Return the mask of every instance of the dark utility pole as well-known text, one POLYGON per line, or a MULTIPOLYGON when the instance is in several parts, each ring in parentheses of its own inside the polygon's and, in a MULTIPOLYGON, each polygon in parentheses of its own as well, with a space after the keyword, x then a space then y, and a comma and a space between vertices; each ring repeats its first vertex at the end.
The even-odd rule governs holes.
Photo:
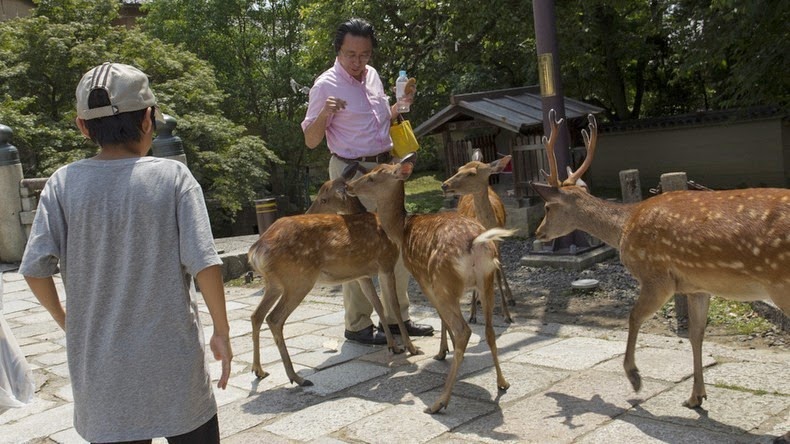
MULTIPOLYGON (((565 119, 564 96, 560 74, 560 67, 556 29, 556 20, 554 0, 533 0, 533 10, 535 29, 542 107, 544 134, 548 137, 550 131, 549 110, 555 109, 557 119, 565 119)), ((571 166, 569 148, 570 144, 567 120, 560 126, 554 150, 557 162, 557 175, 560 182, 567 178, 566 166, 571 166)), ((588 243, 578 231, 555 240, 553 249, 555 253, 572 252, 578 248, 587 247, 588 243), (574 244, 576 248, 569 248, 574 244)))
MULTIPOLYGON (((560 75, 558 45, 556 35, 556 21, 554 0, 533 0, 533 11, 535 27, 540 87, 541 92, 544 134, 548 137, 550 131, 549 112, 551 108, 555 110, 557 119, 565 118, 564 95, 560 75)), ((568 128, 567 122, 559 128, 560 130, 555 146, 558 171, 558 176, 561 181, 567 178, 566 166, 570 165, 568 128)))

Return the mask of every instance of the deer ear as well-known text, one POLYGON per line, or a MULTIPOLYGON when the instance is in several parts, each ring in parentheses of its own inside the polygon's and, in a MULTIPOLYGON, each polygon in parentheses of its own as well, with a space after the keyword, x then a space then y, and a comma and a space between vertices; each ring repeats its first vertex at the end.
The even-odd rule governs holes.
POLYGON ((504 169, 510 162, 512 158, 511 154, 490 163, 489 166, 492 170, 492 174, 495 173, 499 173, 504 170, 504 169))
POLYGON ((354 178, 358 169, 360 166, 359 162, 350 162, 344 169, 341 174, 341 176, 344 180, 348 181, 354 178))
POLYGON ((414 165, 412 162, 403 162, 398 165, 398 167, 395 172, 395 176, 400 180, 405 180, 409 178, 413 171, 414 165))
POLYGON ((531 187, 547 202, 554 200, 559 197, 560 193, 559 189, 546 184, 539 183, 533 182, 529 182, 531 187))

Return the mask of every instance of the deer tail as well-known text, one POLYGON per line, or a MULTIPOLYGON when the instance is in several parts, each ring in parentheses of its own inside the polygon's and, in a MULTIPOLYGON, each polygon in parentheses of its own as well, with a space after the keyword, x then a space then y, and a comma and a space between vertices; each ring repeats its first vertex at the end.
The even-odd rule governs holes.
POLYGON ((268 265, 267 245, 259 238, 250 248, 248 252, 248 262, 253 271, 259 274, 263 275, 268 265))
POLYGON ((493 228, 484 232, 477 237, 473 241, 473 245, 484 243, 491 241, 500 241, 515 234, 518 230, 511 230, 500 228, 493 228))

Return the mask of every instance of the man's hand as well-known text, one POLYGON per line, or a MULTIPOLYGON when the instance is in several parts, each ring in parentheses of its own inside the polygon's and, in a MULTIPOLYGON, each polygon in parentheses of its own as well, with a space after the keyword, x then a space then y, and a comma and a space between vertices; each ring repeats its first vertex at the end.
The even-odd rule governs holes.
POLYGON ((330 96, 326 100, 323 110, 327 114, 332 115, 336 113, 341 110, 345 109, 346 105, 346 101, 342 100, 342 99, 330 96))
POLYGON ((217 387, 221 389, 225 389, 228 381, 231 369, 231 362, 233 355, 228 336, 224 336, 218 335, 215 331, 210 340, 210 347, 216 360, 222 360, 222 372, 218 382, 217 387))

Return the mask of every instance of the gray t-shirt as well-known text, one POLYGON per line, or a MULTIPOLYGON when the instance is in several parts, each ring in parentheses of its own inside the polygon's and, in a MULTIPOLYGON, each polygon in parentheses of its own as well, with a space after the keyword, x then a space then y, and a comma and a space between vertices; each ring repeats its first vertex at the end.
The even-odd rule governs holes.
POLYGON ((75 403, 74 424, 81 437, 93 442, 124 441, 179 435, 195 429, 213 417, 217 410, 205 358, 203 335, 191 276, 211 265, 222 264, 216 252, 201 188, 187 168, 178 161, 149 157, 104 161, 89 158, 63 167, 50 177, 43 191, 20 269, 22 276, 48 277, 60 270, 65 286, 67 356, 75 403))

